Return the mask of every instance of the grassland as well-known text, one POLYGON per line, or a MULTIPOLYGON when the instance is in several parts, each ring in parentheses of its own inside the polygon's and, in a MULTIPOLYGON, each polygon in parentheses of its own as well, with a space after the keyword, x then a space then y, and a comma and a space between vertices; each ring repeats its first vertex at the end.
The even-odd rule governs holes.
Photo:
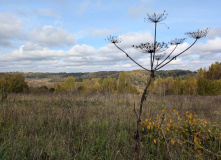
MULTIPOLYGON (((99 94, 95 95, 50 94, 43 94, 39 95, 29 94, 10 94, 7 102, 0 104, 0 159, 8 160, 9 159, 77 159, 92 159, 96 160, 101 159, 120 159, 135 159, 134 146, 135 148, 134 134, 136 126, 136 117, 134 111, 134 106, 138 110, 140 95, 103 95, 99 94)), ((210 96, 206 97, 196 96, 169 96, 163 97, 149 96, 144 104, 143 117, 143 132, 142 142, 144 158, 153 159, 220 159, 221 151, 221 96, 210 96), (156 134, 161 122, 161 118, 164 113, 165 117, 158 134, 156 134), (183 137, 177 131, 181 131, 187 136, 183 137), (196 135, 196 128, 200 130, 196 135), (185 124, 187 128, 185 132, 185 124)))

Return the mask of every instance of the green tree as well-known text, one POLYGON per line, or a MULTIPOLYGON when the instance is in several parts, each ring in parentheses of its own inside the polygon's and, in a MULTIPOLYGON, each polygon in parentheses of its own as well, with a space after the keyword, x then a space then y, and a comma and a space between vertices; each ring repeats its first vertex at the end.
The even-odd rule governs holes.
POLYGON ((70 77, 67 77, 63 85, 64 86, 64 90, 69 92, 73 92, 75 89, 75 80, 72 76, 68 76, 70 77))
POLYGON ((82 85, 81 85, 77 87, 78 92, 81 93, 85 93, 86 92, 86 88, 82 85))
POLYGON ((197 71, 196 78, 198 80, 201 78, 206 78, 206 68, 203 69, 201 68, 197 71))
POLYGON ((213 86, 212 81, 204 78, 201 78, 197 80, 198 90, 197 88, 198 95, 212 95, 213 90, 213 86))
POLYGON ((25 83, 25 79, 23 75, 19 73, 15 73, 17 74, 12 74, 12 76, 10 80, 11 84, 11 91, 15 93, 24 92, 22 91, 27 91, 29 88, 26 82, 25 83))
POLYGON ((221 79, 215 81, 213 81, 214 93, 214 95, 221 95, 221 79))
POLYGON ((7 100, 8 93, 10 92, 11 88, 11 83, 3 78, 1 79, 0 80, 0 88, 1 86, 0 90, 1 96, 1 100, 2 102, 6 100, 7 100))
POLYGON ((217 80, 221 79, 221 63, 217 62, 213 64, 209 67, 209 69, 206 74, 206 78, 212 80, 217 80))

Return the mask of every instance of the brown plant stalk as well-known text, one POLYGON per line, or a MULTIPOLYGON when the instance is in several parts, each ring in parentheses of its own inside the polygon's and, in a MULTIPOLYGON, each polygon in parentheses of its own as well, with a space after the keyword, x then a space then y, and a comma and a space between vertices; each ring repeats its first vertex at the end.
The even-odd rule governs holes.
POLYGON ((119 37, 111 36, 107 37, 107 40, 115 45, 116 49, 117 48, 124 53, 131 60, 140 67, 149 72, 150 74, 150 79, 147 84, 145 88, 141 97, 139 112, 137 119, 137 127, 135 139, 136 141, 136 145, 135 149, 136 149, 137 160, 140 160, 142 155, 141 150, 141 126, 142 114, 143 104, 146 99, 147 95, 147 89, 149 88, 151 81, 154 81, 155 76, 155 72, 164 67, 171 62, 188 50, 196 43, 198 39, 205 37, 206 37, 207 34, 209 29, 208 28, 204 30, 198 30, 195 32, 189 32, 185 34, 191 38, 194 38, 195 40, 191 45, 184 50, 182 52, 178 53, 170 59, 169 58, 175 51, 177 49, 178 45, 182 44, 184 42, 185 38, 177 39, 177 38, 168 43, 162 42, 157 42, 157 23, 158 23, 166 19, 167 15, 165 11, 161 14, 156 14, 158 13, 151 14, 147 14, 147 18, 144 20, 155 24, 154 38, 154 42, 152 43, 146 42, 148 43, 142 43, 139 45, 133 45, 132 47, 139 51, 150 55, 150 69, 148 69, 136 61, 125 51, 116 44, 122 41, 119 37), (174 49, 164 58, 165 53, 164 55, 160 55, 159 53, 166 51, 169 47, 175 45, 174 49), (158 62, 162 59, 160 63, 158 62))

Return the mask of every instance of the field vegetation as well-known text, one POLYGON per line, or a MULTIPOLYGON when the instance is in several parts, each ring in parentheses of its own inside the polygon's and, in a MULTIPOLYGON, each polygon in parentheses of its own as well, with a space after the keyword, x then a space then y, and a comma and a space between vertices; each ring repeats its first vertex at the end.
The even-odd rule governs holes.
MULTIPOLYGON (((36 94, 24 93, 22 94, 10 94, 7 101, 1 104, 0 109, 0 159, 99 159, 135 159, 134 151, 135 143, 134 139, 135 123, 136 117, 134 111, 134 105, 138 110, 139 96, 135 94, 98 94, 92 95, 62 94, 53 94, 49 93, 43 94, 36 94)), ((211 96, 207 97, 199 96, 183 96, 168 96, 164 97, 154 96, 149 96, 144 106, 142 128, 142 151, 144 158, 153 159, 220 159, 221 153, 221 133, 220 129, 221 119, 221 97, 217 96, 211 96), (161 121, 164 114, 164 122, 161 121)))
MULTIPOLYGON (((148 81, 149 76, 142 80, 146 76, 139 72, 126 72, 122 71, 117 78, 108 77, 104 78, 95 77, 90 79, 84 79, 80 82, 76 81, 73 76, 69 76, 61 81, 54 83, 54 87, 49 88, 47 85, 35 86, 29 85, 23 75, 19 73, 6 73, 1 75, 0 80, 0 91, 1 95, 0 108, 0 159, 19 159, 23 160, 28 159, 117 159, 136 159, 135 151, 136 141, 136 123, 139 107, 143 84, 148 81)), ((180 77, 158 77, 151 85, 148 91, 147 99, 144 103, 142 115, 142 133, 141 142, 143 159, 221 159, 221 80, 221 63, 218 62, 211 65, 208 70, 204 69, 200 69, 194 76, 180 77)))

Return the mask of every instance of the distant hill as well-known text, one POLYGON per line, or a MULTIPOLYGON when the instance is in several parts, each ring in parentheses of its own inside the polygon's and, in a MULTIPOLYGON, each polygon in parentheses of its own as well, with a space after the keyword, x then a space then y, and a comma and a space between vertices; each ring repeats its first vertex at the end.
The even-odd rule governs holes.
MULTIPOLYGON (((74 77, 76 81, 80 82, 84 79, 101 78, 101 79, 109 77, 118 79, 117 78, 119 77, 120 71, 101 71, 97 72, 88 72, 80 73, 82 72, 76 73, 70 73, 62 72, 58 73, 42 72, 30 72, 26 73, 20 72, 18 73, 22 73, 26 79, 46 79, 44 78, 50 79, 53 81, 58 81, 56 80, 67 78, 68 76, 72 76, 74 77)), ((189 76, 195 76, 196 72, 194 72, 187 70, 162 70, 156 72, 156 78, 160 77, 163 78, 170 77, 170 76, 174 78, 177 77, 181 76, 182 79, 186 79, 188 75, 189 76)), ((147 71, 143 70, 134 70, 132 71, 125 71, 128 73, 133 76, 134 75, 139 74, 137 75, 141 74, 144 76, 148 75, 149 74, 147 71)), ((0 76, 4 74, 4 72, 0 72, 0 76)), ((14 72, 9 72, 12 73, 14 72)))
MULTIPOLYGON (((22 73, 24 76, 29 85, 34 86, 40 86, 44 85, 49 86, 53 86, 57 83, 55 82, 64 81, 67 77, 72 76, 74 77, 76 82, 81 82, 84 80, 82 79, 87 79, 98 78, 103 79, 108 77, 118 79, 120 72, 121 71, 98 71, 100 72, 72 73, 67 73, 63 72, 59 73, 51 73, 45 72, 47 73, 38 72, 34 72, 22 73)), ((173 77, 174 79, 177 77, 181 76, 182 79, 186 79, 189 76, 195 76, 196 72, 194 72, 187 70, 164 70, 156 72, 156 79, 159 77, 164 78, 169 77, 173 77)), ((131 71, 126 71, 130 76, 130 82, 136 86, 141 86, 145 85, 147 79, 146 79, 149 72, 148 72, 144 70, 135 70, 131 71)), ((3 74, 5 73, 0 73, 0 78, 3 74)))
MULTIPOLYGON (((68 77, 69 76, 73 76, 77 82, 81 82, 84 79, 101 78, 101 79, 109 77, 118 79, 117 78, 119 77, 120 71, 100 71, 98 72, 75 73, 64 73, 66 72, 58 73, 49 73, 33 72, 23 73, 26 79, 43 79, 45 78, 50 79, 51 82, 56 82, 62 79, 64 79, 68 77)), ((187 70, 164 70, 156 72, 156 78, 160 77, 163 78, 170 77, 170 76, 174 78, 177 77, 181 76, 182 79, 186 79, 188 75, 189 76, 195 76, 196 72, 194 72, 187 70)), ((136 70, 132 71, 125 71, 130 74, 132 79, 135 78, 144 78, 145 75, 146 77, 149 73, 143 70, 136 70)))

